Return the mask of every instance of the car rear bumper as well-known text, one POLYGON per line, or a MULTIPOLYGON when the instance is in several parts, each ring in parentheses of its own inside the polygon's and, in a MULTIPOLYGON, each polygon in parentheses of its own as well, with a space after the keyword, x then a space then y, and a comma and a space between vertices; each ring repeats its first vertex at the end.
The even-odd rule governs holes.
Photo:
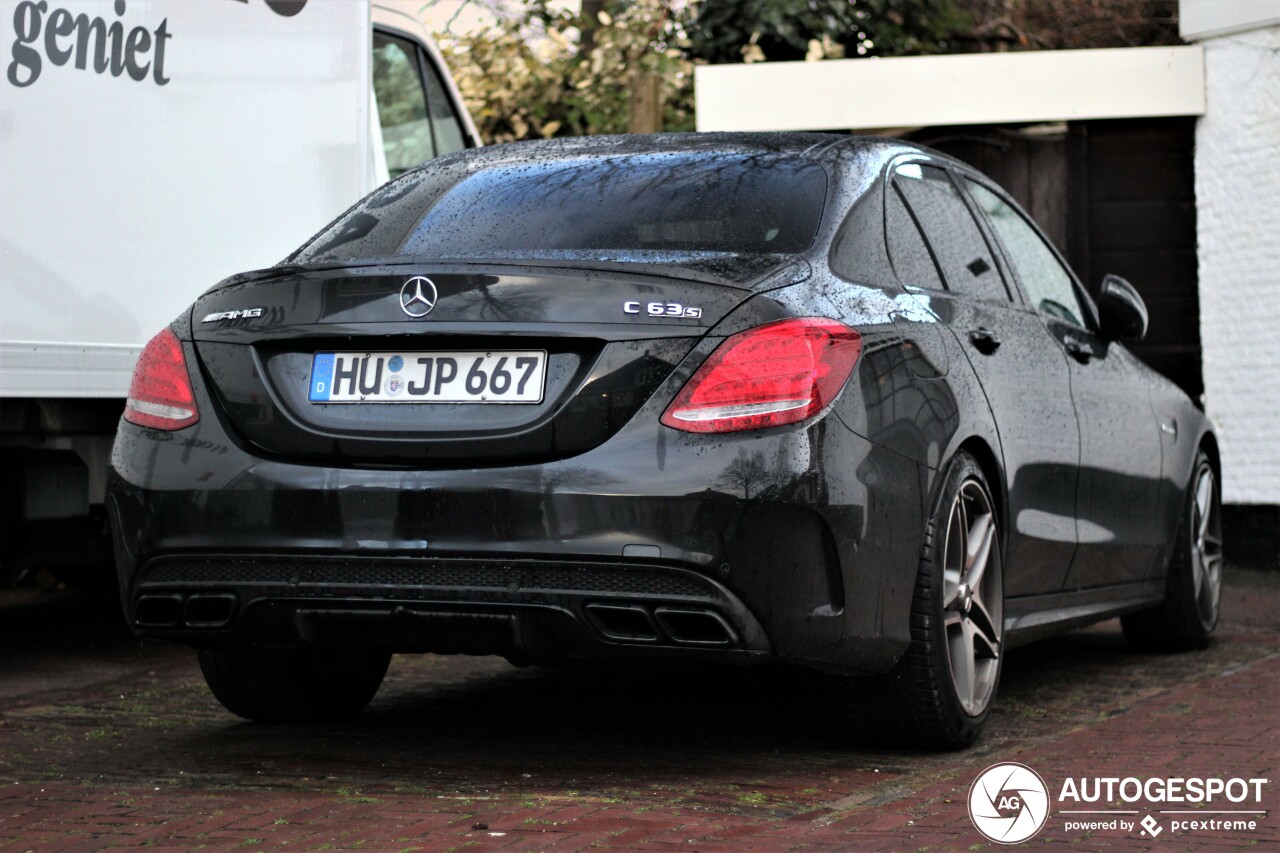
POLYGON ((134 627, 144 634, 206 645, 263 644, 278 646, 367 644, 399 651, 500 654, 519 659, 694 651, 739 658, 764 655, 772 650, 765 632, 748 608, 724 586, 691 570, 642 564, 410 557, 294 556, 257 554, 170 555, 149 561, 139 573, 130 603, 134 627))
POLYGON ((108 494, 125 616, 138 633, 201 646, 366 644, 401 651, 493 653, 529 658, 665 653, 706 655, 744 660, 779 658, 851 672, 880 672, 892 666, 909 642, 909 599, 920 542, 920 474, 910 461, 863 439, 832 416, 801 428, 711 439, 628 425, 603 446, 567 460, 537 465, 459 470, 330 468, 261 459, 242 449, 211 418, 178 433, 160 433, 122 423, 112 458, 108 494))

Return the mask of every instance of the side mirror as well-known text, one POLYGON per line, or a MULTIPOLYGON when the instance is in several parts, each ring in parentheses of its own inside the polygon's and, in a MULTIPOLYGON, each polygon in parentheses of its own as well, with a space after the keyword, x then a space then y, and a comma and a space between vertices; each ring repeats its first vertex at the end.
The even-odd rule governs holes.
POLYGON ((1122 277, 1108 273, 1103 279, 1098 301, 1102 335, 1105 339, 1136 342, 1144 339, 1148 326, 1148 311, 1141 297, 1133 286, 1122 277))

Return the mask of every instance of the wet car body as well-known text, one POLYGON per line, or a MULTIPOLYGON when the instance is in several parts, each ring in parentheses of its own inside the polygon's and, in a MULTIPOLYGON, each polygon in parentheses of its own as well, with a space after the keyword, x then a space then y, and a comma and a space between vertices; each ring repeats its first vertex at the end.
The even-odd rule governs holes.
POLYGON ((736 661, 787 660, 850 675, 884 674, 900 664, 912 641, 912 596, 929 522, 951 459, 975 459, 991 489, 1003 558, 1003 647, 1160 602, 1198 451, 1217 459, 1211 426, 1183 393, 1102 332, 1097 309, 1081 291, 1082 326, 1036 310, 972 193, 961 191, 989 253, 974 266, 1008 295, 992 300, 913 280, 893 253, 897 185, 904 165, 999 190, 972 170, 941 155, 899 142, 810 135, 731 134, 561 141, 462 153, 441 167, 479 173, 490 166, 668 154, 692 159, 727 156, 820 165, 826 184, 808 248, 789 252, 535 250, 460 257, 395 254, 360 257, 360 234, 378 224, 338 225, 309 244, 335 248, 216 285, 172 326, 190 370, 198 423, 171 432, 122 423, 112 458, 109 493, 125 612, 138 632, 207 648, 347 648, 503 654, 517 661, 616 655, 696 655, 736 661), (663 413, 713 352, 729 338, 788 318, 832 318, 857 331, 862 351, 840 395, 819 414, 796 424, 707 435, 666 427, 663 413), (315 352, 520 351, 546 351, 546 390, 537 404, 315 405, 306 396, 315 352), (414 319, 402 307, 401 288, 414 276, 428 276, 438 294, 430 313, 414 319), (204 322, 251 308, 259 314, 204 322))

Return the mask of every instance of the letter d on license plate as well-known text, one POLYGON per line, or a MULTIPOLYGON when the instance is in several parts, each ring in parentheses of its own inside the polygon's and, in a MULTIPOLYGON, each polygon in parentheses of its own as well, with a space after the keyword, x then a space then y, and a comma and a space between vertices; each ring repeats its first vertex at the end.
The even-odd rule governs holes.
POLYGON ((385 352, 380 353, 342 352, 318 353, 314 355, 307 399, 315 403, 538 403, 543 399, 547 356, 544 350, 514 351, 473 351, 385 352))

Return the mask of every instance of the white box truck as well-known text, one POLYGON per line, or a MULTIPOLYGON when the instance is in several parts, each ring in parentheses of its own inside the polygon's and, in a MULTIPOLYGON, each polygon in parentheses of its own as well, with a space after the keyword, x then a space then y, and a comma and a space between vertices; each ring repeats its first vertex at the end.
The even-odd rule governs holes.
POLYGON ((110 558, 102 501, 105 464, 136 359, 142 345, 211 285, 231 273, 273 265, 375 186, 426 159, 479 144, 478 136, 433 42, 419 20, 422 0, 2 0, 0 11, 0 272, 0 588, 45 569, 68 579, 110 558))

